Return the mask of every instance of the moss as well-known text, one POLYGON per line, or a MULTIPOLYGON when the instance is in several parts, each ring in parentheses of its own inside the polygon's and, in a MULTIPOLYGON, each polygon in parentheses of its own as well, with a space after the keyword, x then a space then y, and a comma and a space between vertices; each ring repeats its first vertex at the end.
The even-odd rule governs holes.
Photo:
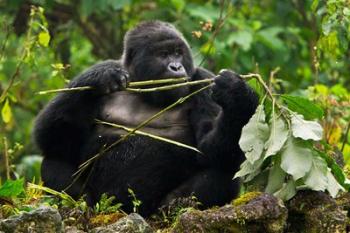
POLYGON ((108 225, 113 223, 117 221, 121 218, 125 216, 125 214, 117 212, 118 213, 107 214, 103 214, 97 215, 91 218, 90 220, 90 224, 95 227, 100 226, 108 225))
POLYGON ((232 204, 235 206, 243 205, 247 203, 253 199, 261 195, 263 193, 259 192, 250 192, 243 194, 243 195, 236 199, 232 201, 232 204))

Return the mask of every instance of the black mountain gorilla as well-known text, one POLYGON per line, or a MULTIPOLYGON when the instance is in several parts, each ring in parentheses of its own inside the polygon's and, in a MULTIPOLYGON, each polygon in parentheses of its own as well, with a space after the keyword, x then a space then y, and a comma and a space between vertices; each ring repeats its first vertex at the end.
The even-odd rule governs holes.
MULTIPOLYGON (((195 195, 204 207, 223 204, 229 201, 237 194, 239 187, 238 181, 231 179, 244 158, 243 154, 238 144, 242 128, 253 114, 257 105, 257 97, 239 76, 230 71, 222 71, 216 78, 213 87, 194 96, 187 102, 180 105, 144 127, 143 131, 176 140, 198 148, 204 154, 200 154, 188 149, 140 135, 134 135, 111 149, 98 159, 91 170, 87 172, 68 189, 68 193, 76 197, 82 192, 86 193, 90 204, 95 203, 103 193, 116 196, 118 201, 122 203, 125 211, 132 211, 131 199, 128 188, 132 189, 136 195, 142 202, 140 209, 141 214, 147 215, 155 211, 161 204, 165 204, 174 198, 195 195)), ((128 81, 136 81, 169 78, 187 77, 191 80, 198 80, 215 76, 211 73, 201 68, 194 67, 189 46, 181 34, 171 24, 156 21, 142 23, 126 34, 123 58, 117 61, 110 60, 99 63, 81 74, 70 83, 68 87, 93 86, 91 90, 61 93, 47 105, 37 118, 34 132, 36 141, 44 156, 42 167, 42 178, 47 186, 57 190, 64 190, 72 181, 72 174, 77 171, 78 166, 103 148, 119 139, 125 132, 119 129, 95 123, 96 118, 130 127, 134 127, 169 104, 200 87, 180 88, 167 91, 139 94, 123 91, 128 81)))

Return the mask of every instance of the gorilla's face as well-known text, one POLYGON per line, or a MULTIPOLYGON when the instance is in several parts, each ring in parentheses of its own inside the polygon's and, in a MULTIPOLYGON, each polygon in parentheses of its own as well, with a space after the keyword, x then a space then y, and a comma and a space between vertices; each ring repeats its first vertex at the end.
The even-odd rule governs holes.
POLYGON ((135 55, 132 65, 133 70, 133 74, 137 80, 145 80, 160 79, 173 78, 190 77, 193 69, 192 60, 191 55, 185 43, 179 38, 173 38, 160 41, 155 41, 147 46, 142 51, 138 51, 135 55))
MULTIPOLYGON (((125 49, 123 57, 125 66, 130 74, 130 79, 133 81, 140 81, 173 78, 180 78, 184 77, 190 79, 194 71, 192 56, 189 48, 186 42, 178 31, 174 27, 162 22, 142 24, 127 34, 125 41, 125 49)), ((143 95, 151 102, 158 104, 168 104, 189 93, 189 87, 181 87, 173 90, 149 93, 143 95)))

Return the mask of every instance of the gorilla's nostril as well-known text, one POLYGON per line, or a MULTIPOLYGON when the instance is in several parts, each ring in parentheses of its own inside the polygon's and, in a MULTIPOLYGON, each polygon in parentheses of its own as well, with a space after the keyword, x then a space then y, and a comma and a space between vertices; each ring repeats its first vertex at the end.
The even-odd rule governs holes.
POLYGON ((173 62, 171 63, 170 63, 168 67, 169 67, 170 71, 176 72, 183 71, 183 67, 181 63, 173 62))
POLYGON ((170 65, 171 70, 176 71, 178 70, 178 67, 174 65, 170 65))

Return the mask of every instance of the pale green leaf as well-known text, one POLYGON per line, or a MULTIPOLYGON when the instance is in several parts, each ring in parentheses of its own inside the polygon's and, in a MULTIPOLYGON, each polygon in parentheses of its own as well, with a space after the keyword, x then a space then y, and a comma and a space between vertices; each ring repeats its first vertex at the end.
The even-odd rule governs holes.
POLYGON ((38 40, 39 44, 45 47, 47 47, 49 43, 50 39, 50 35, 47 31, 43 31, 41 32, 40 32, 38 36, 38 40))
POLYGON ((259 105, 256 110, 255 114, 252 116, 247 125, 244 126, 242 130, 242 134, 240 139, 239 144, 245 155, 247 159, 251 163, 253 163, 260 158, 264 149, 265 142, 266 142, 269 136, 269 128, 265 120, 265 114, 263 105, 259 105))
POLYGON ((344 191, 344 189, 337 181, 334 177, 332 173, 328 170, 327 173, 328 184, 326 189, 333 198, 335 198, 339 192, 340 191, 344 191))
POLYGON ((246 160, 241 164, 240 169, 235 175, 234 178, 241 177, 244 182, 247 182, 251 180, 257 175, 260 173, 262 164, 263 164, 263 159, 260 159, 251 164, 248 160, 246 160))
POLYGON ((306 173, 310 171, 312 163, 312 151, 304 141, 294 138, 290 136, 287 141, 286 145, 281 155, 281 167, 284 171, 293 176, 294 180, 296 180, 306 175, 306 173))
POLYGON ((276 161, 272 168, 270 168, 267 185, 265 189, 265 192, 272 194, 276 192, 278 190, 282 188, 285 180, 286 175, 285 171, 281 169, 280 165, 280 161, 276 161))
POLYGON ((270 156, 274 155, 281 150, 287 139, 289 132, 289 131, 285 122, 282 118, 283 117, 279 117, 276 119, 273 114, 273 116, 270 121, 271 121, 271 129, 269 138, 265 145, 265 147, 267 150, 265 154, 265 159, 270 156))
POLYGON ((310 172, 307 175, 304 182, 308 187, 309 188, 316 191, 324 191, 327 187, 328 180, 327 175, 327 163, 321 158, 317 156, 313 156, 312 164, 310 172))
POLYGON ((286 201, 292 198, 296 193, 296 186, 294 180, 290 179, 287 183, 283 184, 283 187, 281 189, 274 193, 274 197, 275 196, 283 200, 284 201, 286 201))
POLYGON ((3 122, 7 124, 8 123, 10 122, 13 116, 12 113, 11 107, 9 101, 9 99, 7 98, 2 108, 1 114, 2 116, 3 122))
POLYGON ((292 128, 292 133, 294 137, 301 138, 305 140, 311 140, 318 141, 322 139, 323 133, 323 129, 321 125, 318 122, 314 121, 310 121, 304 120, 303 115, 293 114, 291 118, 292 128))

